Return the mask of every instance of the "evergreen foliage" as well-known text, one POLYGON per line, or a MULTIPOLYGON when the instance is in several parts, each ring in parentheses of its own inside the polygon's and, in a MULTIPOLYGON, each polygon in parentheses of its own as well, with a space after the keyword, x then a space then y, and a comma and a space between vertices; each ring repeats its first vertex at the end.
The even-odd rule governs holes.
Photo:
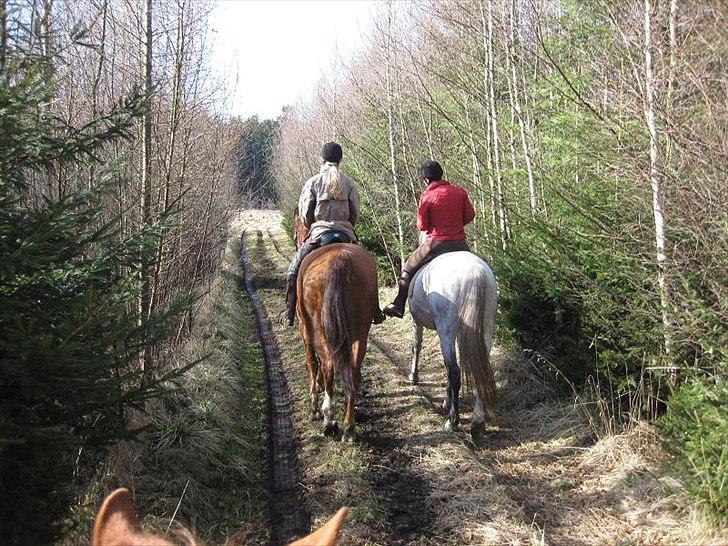
POLYGON ((711 384, 703 379, 693 378, 677 389, 670 398, 669 412, 658 421, 658 425, 665 437, 665 448, 675 456, 675 461, 686 481, 686 485, 694 496, 718 522, 724 524, 728 522, 728 426, 728 385, 723 381, 711 384))
POLYGON ((143 96, 137 91, 111 111, 77 129, 45 114, 43 105, 50 100, 50 89, 29 69, 22 75, 0 74, 0 322, 0 487, 6 500, 0 516, 0 540, 5 544, 45 544, 57 536, 59 517, 69 508, 73 476, 93 469, 93 461, 114 441, 135 435, 127 418, 129 408, 138 408, 158 391, 159 382, 181 373, 180 369, 146 384, 141 381, 140 351, 164 338, 184 303, 180 302, 153 316, 137 317, 136 309, 141 286, 135 270, 142 259, 153 260, 162 224, 151 226, 130 237, 121 235, 118 220, 104 221, 100 214, 99 199, 107 197, 102 176, 93 189, 75 191, 57 199, 42 198, 34 203, 28 194, 28 177, 45 173, 51 166, 95 161, 94 153, 110 142, 126 138, 139 114, 143 96))
POLYGON ((235 153, 237 157, 238 167, 238 185, 240 194, 250 201, 252 206, 260 208, 270 206, 278 200, 277 186, 271 170, 271 164, 273 160, 273 147, 278 136, 279 124, 276 120, 259 120, 257 116, 253 116, 242 121, 240 135, 235 153))

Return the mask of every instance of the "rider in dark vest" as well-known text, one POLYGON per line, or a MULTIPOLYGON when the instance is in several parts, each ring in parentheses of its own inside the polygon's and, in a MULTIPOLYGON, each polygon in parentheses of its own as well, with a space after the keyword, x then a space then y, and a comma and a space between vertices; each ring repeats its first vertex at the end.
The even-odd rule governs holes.
POLYGON ((411 280, 419 269, 440 254, 456 251, 470 251, 465 239, 464 226, 474 219, 476 214, 465 190, 442 179, 443 171, 439 163, 435 161, 425 161, 420 168, 420 176, 428 183, 428 187, 421 193, 417 214, 417 229, 427 233, 426 241, 411 254, 402 268, 398 293, 393 302, 383 309, 384 314, 395 317, 402 318, 411 280))
MULTIPOLYGON (((301 262, 305 256, 323 244, 334 242, 358 242, 353 229, 358 217, 360 204, 357 189, 349 178, 339 170, 339 164, 342 158, 342 150, 339 144, 332 141, 323 146, 321 153, 322 165, 319 173, 308 179, 304 185, 299 199, 298 212, 303 223, 310 231, 305 243, 297 251, 288 270, 287 281, 287 317, 289 325, 293 325, 296 305, 296 279, 301 262)), ((378 308, 373 320, 377 325, 386 318, 378 308)))

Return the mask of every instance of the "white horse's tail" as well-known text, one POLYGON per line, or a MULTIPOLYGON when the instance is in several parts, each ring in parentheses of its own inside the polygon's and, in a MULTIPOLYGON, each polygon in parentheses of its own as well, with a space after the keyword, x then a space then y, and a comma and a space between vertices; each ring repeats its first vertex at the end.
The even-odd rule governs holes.
POLYGON ((462 373, 469 388, 475 388, 483 403, 485 411, 489 412, 495 405, 497 398, 497 391, 493 372, 490 362, 490 351, 494 332, 497 301, 497 291, 494 279, 489 271, 478 271, 465 281, 460 292, 460 314, 457 335, 457 341, 462 373))

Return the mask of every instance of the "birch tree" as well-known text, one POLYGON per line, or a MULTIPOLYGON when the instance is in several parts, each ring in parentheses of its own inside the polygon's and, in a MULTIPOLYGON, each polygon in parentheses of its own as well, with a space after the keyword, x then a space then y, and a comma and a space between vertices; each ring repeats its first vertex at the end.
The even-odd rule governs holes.
POLYGON ((652 41, 652 20, 653 8, 651 0, 644 0, 644 70, 645 118, 650 137, 649 142, 649 178, 652 191, 652 207, 654 219, 655 234, 656 261, 658 272, 658 281, 661 305, 665 354, 669 357, 672 349, 671 333, 672 327, 672 321, 670 315, 670 297, 668 281, 667 230, 664 209, 664 198, 662 188, 662 173, 660 168, 659 137, 658 125, 656 117, 656 85, 653 78, 652 41))
POLYGON ((400 192, 395 153, 395 124, 393 112, 394 107, 393 104, 394 100, 392 86, 392 75, 394 59, 393 47, 392 43, 393 39, 393 29, 394 7, 392 2, 389 2, 387 12, 386 55, 385 81, 386 95, 386 105, 387 125, 392 185, 395 203, 395 214, 397 225, 399 253, 401 267, 403 267, 405 262, 403 224, 401 212, 400 192))

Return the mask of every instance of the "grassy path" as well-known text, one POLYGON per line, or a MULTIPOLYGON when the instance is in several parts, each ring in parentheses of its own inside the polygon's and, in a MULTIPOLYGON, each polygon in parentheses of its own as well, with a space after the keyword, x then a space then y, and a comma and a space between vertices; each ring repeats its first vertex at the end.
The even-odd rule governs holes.
MULTIPOLYGON (((494 359, 502 399, 495 425, 491 424, 482 447, 473 446, 465 432, 449 433, 442 430, 443 419, 439 414, 445 376, 435 337, 426 335, 418 387, 406 381, 409 364, 410 322, 391 320, 372 328, 371 341, 363 367, 362 389, 356 408, 360 440, 352 446, 322 436, 319 423, 310 423, 303 348, 296 328, 289 328, 275 319, 283 313, 284 276, 293 248, 281 228, 278 211, 245 211, 238 219, 257 295, 271 320, 272 333, 281 355, 281 369, 291 393, 290 418, 298 449, 303 502, 315 528, 344 504, 352 508, 341 538, 345 544, 722 544, 721 537, 709 535, 679 494, 679 485, 661 476, 656 467, 661 457, 650 429, 640 426, 628 434, 605 436, 599 442, 570 402, 558 398, 526 361, 495 352, 494 359)), ((463 430, 467 430, 469 409, 467 396, 464 405, 463 430)), ((342 409, 342 396, 335 399, 337 413, 342 409)), ((386 290, 380 296, 383 302, 392 295, 386 290)))

